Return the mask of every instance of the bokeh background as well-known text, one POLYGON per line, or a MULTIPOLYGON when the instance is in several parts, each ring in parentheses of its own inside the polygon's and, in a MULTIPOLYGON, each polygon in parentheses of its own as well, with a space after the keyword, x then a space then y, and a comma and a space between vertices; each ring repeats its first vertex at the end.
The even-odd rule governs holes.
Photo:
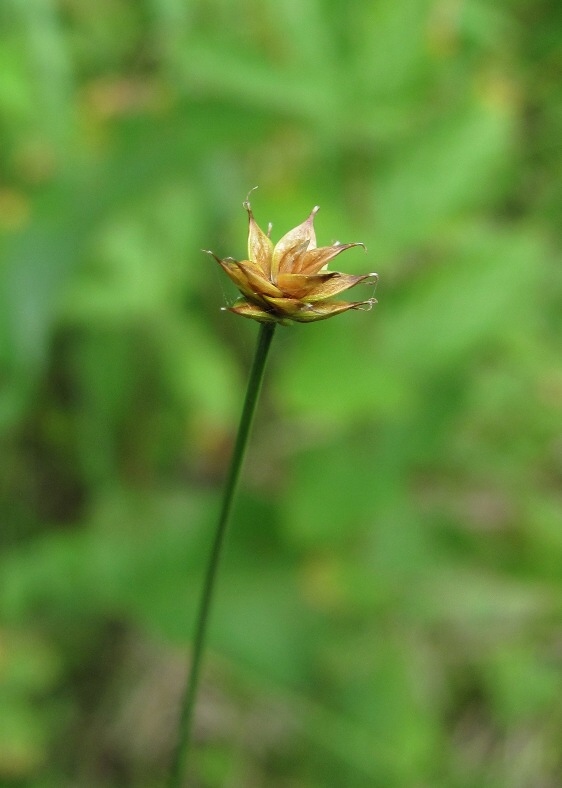
POLYGON ((236 295, 220 268, 199 250, 244 258, 247 229, 242 203, 250 188, 257 220, 278 238, 320 204, 316 225, 320 244, 360 240, 367 244, 338 258, 348 272, 379 271, 378 307, 320 323, 278 329, 216 598, 198 713, 190 785, 207 788, 552 788, 562 785, 562 266, 562 5, 545 0, 18 0, 0 3, 0 783, 11 788, 159 786, 168 764, 188 656, 194 610, 258 326, 222 310, 236 295))

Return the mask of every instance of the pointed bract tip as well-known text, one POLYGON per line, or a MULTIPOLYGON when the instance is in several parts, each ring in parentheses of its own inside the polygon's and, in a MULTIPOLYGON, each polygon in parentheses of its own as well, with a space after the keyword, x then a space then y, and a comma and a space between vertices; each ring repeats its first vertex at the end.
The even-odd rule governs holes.
POLYGON ((365 252, 367 252, 367 248, 365 244, 362 242, 353 242, 345 244, 341 242, 337 240, 333 242, 332 246, 335 247, 345 246, 348 248, 355 247, 359 246, 363 248, 365 252))
POLYGON ((211 250, 206 249, 202 249, 201 251, 206 254, 210 255, 212 257, 218 262, 220 263, 221 261, 219 257, 211 250))
POLYGON ((250 213, 251 213, 251 209, 250 196, 258 187, 259 186, 255 186, 249 191, 244 202, 243 203, 243 208, 249 212, 250 213))
POLYGON ((373 298, 372 298, 360 303, 356 308, 362 311, 370 311, 373 307, 375 305, 378 303, 377 299, 373 298))

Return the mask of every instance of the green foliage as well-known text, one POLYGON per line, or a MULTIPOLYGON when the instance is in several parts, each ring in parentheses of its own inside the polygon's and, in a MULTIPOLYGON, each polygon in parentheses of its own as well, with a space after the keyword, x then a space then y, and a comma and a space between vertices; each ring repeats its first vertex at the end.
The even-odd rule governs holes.
POLYGON ((235 296, 221 271, 200 250, 243 259, 247 240, 243 198, 255 184, 255 217, 278 237, 320 203, 317 230, 320 243, 363 240, 369 253, 349 252, 346 271, 379 271, 378 305, 372 314, 354 313, 321 323, 278 330, 218 589, 197 723, 193 779, 201 786, 440 788, 531 788, 561 785, 562 469, 559 438, 562 400, 560 232, 561 192, 560 10, 543 1, 269 0, 166 0, 79 2, 8 0, 0 5, 0 605, 0 784, 8 786, 157 786, 168 764, 199 589, 257 327, 219 310, 235 296))

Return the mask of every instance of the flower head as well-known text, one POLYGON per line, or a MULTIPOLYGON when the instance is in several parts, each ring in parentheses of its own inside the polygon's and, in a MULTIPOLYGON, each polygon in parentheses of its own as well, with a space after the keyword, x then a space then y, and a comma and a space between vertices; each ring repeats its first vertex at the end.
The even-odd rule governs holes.
POLYGON ((357 302, 337 301, 334 297, 362 282, 369 281, 377 283, 378 274, 352 275, 327 270, 328 263, 344 251, 355 246, 365 246, 360 243, 335 243, 331 246, 317 248, 313 222, 319 207, 314 208, 308 218, 304 222, 288 232, 274 245, 270 238, 271 224, 266 235, 254 219, 249 199, 243 203, 249 218, 248 259, 239 262, 231 258, 220 259, 211 253, 243 295, 229 310, 235 313, 262 322, 287 324, 292 321, 309 322, 326 319, 351 309, 370 309, 377 301, 373 298, 357 302))

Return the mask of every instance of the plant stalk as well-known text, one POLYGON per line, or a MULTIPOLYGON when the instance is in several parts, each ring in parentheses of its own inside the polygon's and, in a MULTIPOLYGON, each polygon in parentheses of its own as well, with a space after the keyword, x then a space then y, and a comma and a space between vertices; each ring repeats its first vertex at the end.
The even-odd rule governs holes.
POLYGON ((204 580, 197 615, 190 668, 181 710, 178 732, 178 737, 167 788, 181 788, 188 763, 188 756, 193 719, 203 654, 205 646, 209 617, 219 566, 227 529, 237 488, 263 378, 266 362, 277 323, 262 323, 260 327, 256 350, 251 369, 239 426, 223 495, 222 504, 204 580))

